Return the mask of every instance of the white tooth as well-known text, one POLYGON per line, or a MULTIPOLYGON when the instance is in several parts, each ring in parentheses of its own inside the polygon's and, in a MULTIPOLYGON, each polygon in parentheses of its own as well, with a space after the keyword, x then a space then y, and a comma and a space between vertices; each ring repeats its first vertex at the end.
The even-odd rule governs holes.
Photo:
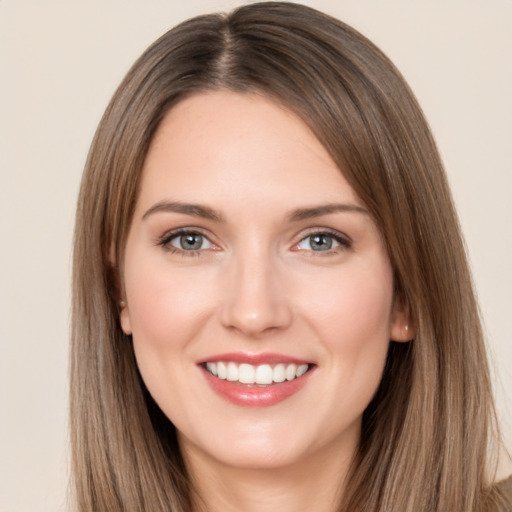
POLYGON ((216 363, 212 362, 208 362, 207 364, 206 362, 206 367, 209 372, 215 376, 217 376, 217 367, 216 363))
POLYGON ((298 377, 300 377, 305 374, 308 369, 309 364, 304 364, 302 365, 301 365, 297 368, 296 375, 298 377))
POLYGON ((221 379, 226 379, 227 375, 227 368, 225 363, 223 362, 218 362, 217 365, 217 376, 221 379))
POLYGON ((253 365, 247 364, 240 364, 238 371, 238 378, 239 382, 246 384, 255 384, 255 369, 253 365))
POLYGON ((286 378, 285 372, 285 368, 284 364, 279 364, 274 367, 273 372, 273 381, 277 383, 279 383, 283 382, 286 378))
POLYGON ((256 368, 255 381, 258 384, 271 384, 273 380, 273 371, 270 365, 264 364, 265 365, 260 365, 256 368))
POLYGON ((286 372, 285 372, 287 380, 290 381, 294 379, 296 375, 297 366, 294 364, 289 364, 286 368, 286 372))
POLYGON ((230 381, 238 381, 238 377, 239 377, 238 373, 238 368, 237 364, 233 362, 229 362, 227 366, 227 380, 230 381))

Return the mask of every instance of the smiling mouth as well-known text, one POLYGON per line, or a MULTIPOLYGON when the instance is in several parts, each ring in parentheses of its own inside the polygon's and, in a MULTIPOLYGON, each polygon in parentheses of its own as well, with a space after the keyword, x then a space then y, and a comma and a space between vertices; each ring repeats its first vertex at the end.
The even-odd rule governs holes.
POLYGON ((225 380, 230 382, 248 385, 267 386, 282 383, 286 381, 293 381, 301 377, 311 368, 311 364, 302 364, 298 365, 293 363, 286 364, 280 363, 274 365, 266 364, 255 365, 244 363, 239 364, 232 361, 220 361, 216 362, 207 362, 202 365, 207 372, 221 380, 225 380))

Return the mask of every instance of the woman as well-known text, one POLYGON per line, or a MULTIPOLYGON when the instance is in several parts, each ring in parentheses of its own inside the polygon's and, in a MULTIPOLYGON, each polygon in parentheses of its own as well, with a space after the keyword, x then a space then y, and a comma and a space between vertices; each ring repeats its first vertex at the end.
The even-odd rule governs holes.
POLYGON ((496 438, 495 418, 481 327, 456 216, 436 147, 417 103, 397 70, 373 44, 344 24, 305 6, 279 2, 247 5, 226 16, 202 16, 183 23, 160 38, 137 61, 114 96, 98 128, 87 163, 78 206, 75 243, 71 418, 75 491, 79 510, 241 510, 394 511, 500 510, 506 503, 493 482, 489 442, 496 438))

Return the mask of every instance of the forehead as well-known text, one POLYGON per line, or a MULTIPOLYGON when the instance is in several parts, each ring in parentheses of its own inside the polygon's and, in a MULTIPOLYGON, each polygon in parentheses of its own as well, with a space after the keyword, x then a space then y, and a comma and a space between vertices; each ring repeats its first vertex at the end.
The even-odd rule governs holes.
POLYGON ((315 202, 347 200, 359 204, 360 202, 325 148, 301 119, 291 111, 260 95, 235 93, 227 91, 215 91, 190 97, 177 104, 165 117, 155 135, 144 163, 140 202, 155 201, 165 194, 178 195, 180 200, 223 200, 227 203, 235 196, 250 203, 258 199, 275 199, 276 195, 289 200, 315 202))

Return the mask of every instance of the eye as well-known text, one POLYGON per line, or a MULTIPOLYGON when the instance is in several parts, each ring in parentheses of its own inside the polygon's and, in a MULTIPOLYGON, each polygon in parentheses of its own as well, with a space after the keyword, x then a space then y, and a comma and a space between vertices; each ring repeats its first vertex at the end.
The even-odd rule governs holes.
POLYGON ((166 235, 160 240, 159 244, 173 252, 180 252, 193 253, 204 250, 215 249, 216 247, 206 236, 201 233, 195 231, 181 230, 180 231, 171 233, 166 235))
POLYGON ((340 235, 328 232, 314 232, 303 238, 295 247, 296 250, 304 250, 316 252, 329 252, 327 251, 335 252, 338 250, 349 247, 350 243, 340 235))
POLYGON ((172 238, 169 243, 174 247, 187 251, 204 249, 209 247, 210 243, 204 236, 198 233, 186 233, 184 234, 178 235, 172 238))

